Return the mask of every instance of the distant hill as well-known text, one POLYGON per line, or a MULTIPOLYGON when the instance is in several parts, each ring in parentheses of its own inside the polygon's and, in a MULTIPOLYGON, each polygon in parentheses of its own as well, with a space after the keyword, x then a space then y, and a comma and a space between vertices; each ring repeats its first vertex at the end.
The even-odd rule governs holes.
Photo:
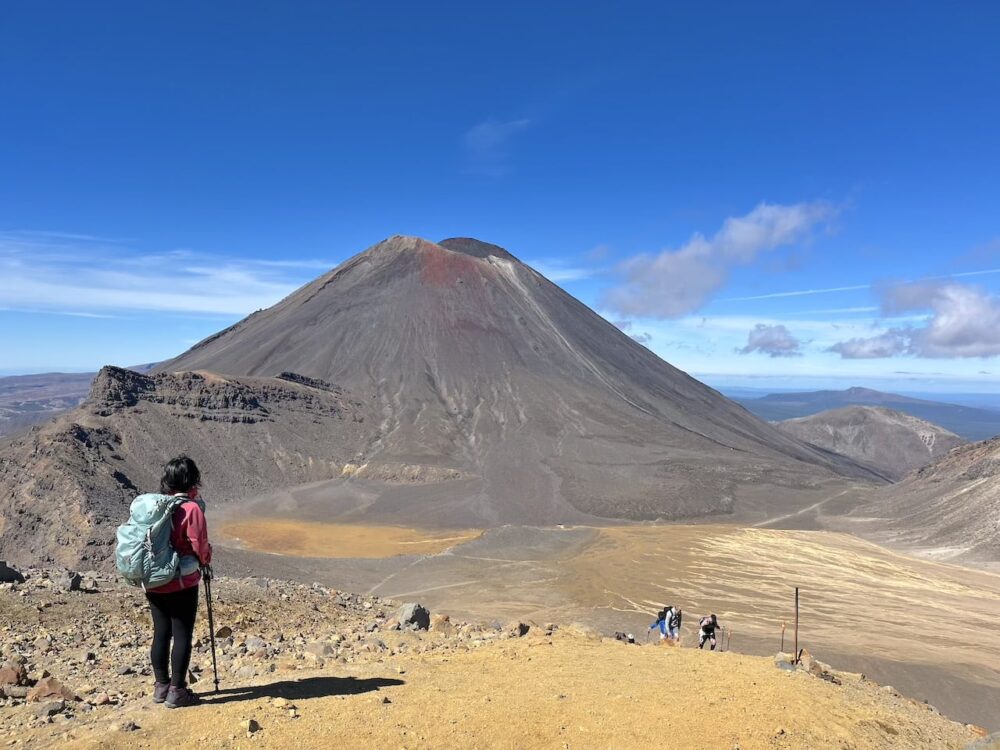
POLYGON ((873 467, 888 478, 896 480, 946 454, 966 441, 957 435, 937 425, 905 413, 881 407, 861 406, 849 406, 776 423, 779 429, 804 441, 849 457, 873 467))
POLYGON ((778 421, 807 416, 847 406, 880 406, 899 411, 941 426, 970 441, 984 440, 1000 434, 1000 412, 948 403, 920 399, 858 387, 843 390, 827 390, 791 393, 773 393, 760 398, 737 397, 736 400, 757 416, 768 421, 778 421))
POLYGON ((59 415, 79 405, 86 396, 91 382, 96 373, 49 373, 4 377, 0 378, 0 436, 9 435, 59 415))
MULTIPOLYGON (((81 404, 87 395, 97 372, 75 373, 54 372, 25 375, 0 377, 0 437, 13 434, 56 417, 81 404)), ((128 368, 141 373, 147 372, 157 363, 151 363, 128 368)))
POLYGON ((852 514, 859 519, 854 528, 860 531, 867 525, 878 531, 877 540, 917 548, 938 559, 952 559, 997 561, 1000 557, 1000 437, 959 447, 933 463, 909 475, 901 482, 873 493, 871 502, 856 509, 852 514))

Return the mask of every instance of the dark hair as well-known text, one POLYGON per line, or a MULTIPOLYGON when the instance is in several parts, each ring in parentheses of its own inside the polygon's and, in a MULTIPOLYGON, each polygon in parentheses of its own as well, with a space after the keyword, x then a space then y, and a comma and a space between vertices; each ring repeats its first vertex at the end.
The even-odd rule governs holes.
POLYGON ((160 493, 167 494, 186 493, 200 484, 201 480, 199 469, 193 460, 185 455, 180 455, 167 463, 160 483, 160 493))

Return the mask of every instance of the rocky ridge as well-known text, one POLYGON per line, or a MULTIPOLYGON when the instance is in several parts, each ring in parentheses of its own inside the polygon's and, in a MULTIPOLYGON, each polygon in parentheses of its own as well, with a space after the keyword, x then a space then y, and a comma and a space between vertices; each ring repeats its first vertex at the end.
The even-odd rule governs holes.
POLYGON ((780 430, 806 442, 849 457, 872 468, 893 481, 899 480, 912 471, 928 464, 966 442, 963 438, 940 426, 902 412, 882 407, 868 406, 848 406, 808 416, 786 420, 775 424, 780 430))
POLYGON ((871 500, 853 511, 859 518, 851 527, 864 532, 869 525, 877 540, 914 548, 939 559, 997 562, 1000 558, 1000 460, 1000 438, 960 446, 938 460, 914 472, 898 483, 874 493, 871 500))
POLYGON ((368 410, 365 404, 329 383, 285 373, 273 378, 233 378, 204 373, 146 375, 110 366, 98 373, 85 404, 67 415, 12 439, 0 455, 0 547, 12 561, 26 563, 41 560, 71 566, 106 567, 111 556, 115 528, 127 518, 130 501, 140 492, 157 491, 160 466, 182 451, 196 456, 205 477, 205 490, 219 503, 275 487, 338 477, 362 444, 368 410))
POLYGON ((784 654, 774 660, 663 647, 623 645, 583 626, 455 622, 420 606, 273 579, 220 577, 214 581, 216 637, 222 692, 211 694, 211 658, 202 609, 192 669, 206 704, 177 714, 150 704, 151 681, 148 664, 149 619, 141 593, 101 574, 82 576, 55 569, 26 569, 23 582, 0 583, 0 742, 15 748, 128 747, 150 741, 158 745, 237 746, 248 739, 265 748, 331 741, 348 748, 393 742, 404 747, 472 747, 512 742, 541 747, 616 741, 618 746, 644 746, 667 727, 678 742, 698 736, 717 746, 781 748, 965 747, 986 735, 982 730, 948 721, 930 707, 856 675, 842 673, 804 653, 800 665, 784 654), (665 668, 678 683, 676 705, 692 707, 649 720, 651 685, 659 685, 665 668), (771 710, 775 701, 785 701, 783 712, 771 710))

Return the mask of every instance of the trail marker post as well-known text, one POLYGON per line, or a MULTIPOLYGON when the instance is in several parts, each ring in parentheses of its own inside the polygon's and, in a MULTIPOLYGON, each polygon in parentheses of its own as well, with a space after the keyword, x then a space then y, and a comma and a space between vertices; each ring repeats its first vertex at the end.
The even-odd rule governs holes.
POLYGON ((799 587, 795 587, 795 620, 794 645, 795 649, 794 656, 794 663, 798 664, 799 660, 798 635, 799 627, 799 587))

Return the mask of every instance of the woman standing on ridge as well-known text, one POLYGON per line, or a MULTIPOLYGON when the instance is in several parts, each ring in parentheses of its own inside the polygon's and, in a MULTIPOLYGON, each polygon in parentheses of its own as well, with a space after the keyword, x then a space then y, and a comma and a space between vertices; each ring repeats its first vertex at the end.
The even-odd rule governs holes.
POLYGON ((212 549, 209 543, 203 500, 199 497, 200 473, 195 461, 182 454, 165 465, 159 493, 184 499, 173 510, 170 543, 181 559, 176 578, 165 584, 145 591, 153 622, 153 640, 150 653, 155 680, 153 701, 165 704, 169 709, 197 704, 198 698, 187 686, 186 679, 191 658, 193 634, 198 604, 198 588, 202 577, 201 570, 211 564, 212 549))

